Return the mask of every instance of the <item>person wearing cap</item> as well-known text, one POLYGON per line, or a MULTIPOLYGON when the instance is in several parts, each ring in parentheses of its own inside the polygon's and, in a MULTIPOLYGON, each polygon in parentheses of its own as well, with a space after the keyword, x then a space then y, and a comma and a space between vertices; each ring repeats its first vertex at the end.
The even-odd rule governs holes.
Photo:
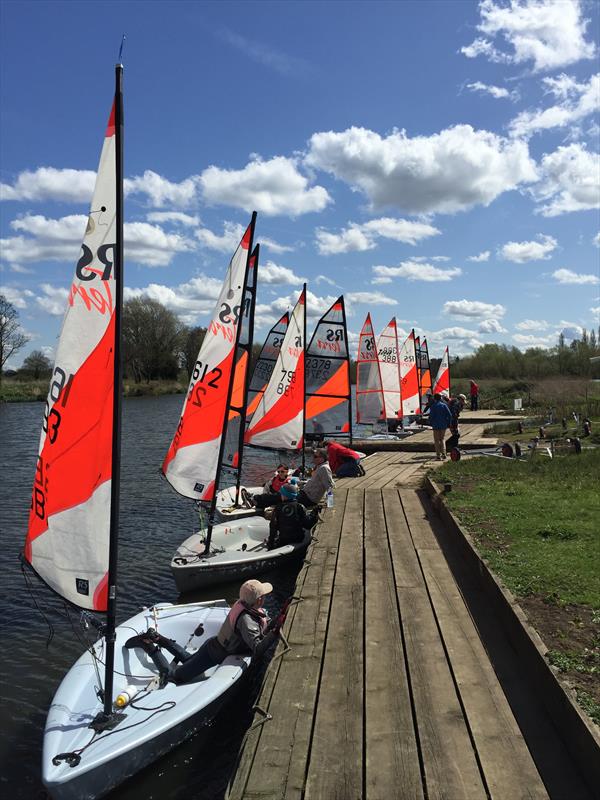
POLYGON ((446 458, 445 443, 444 439, 446 430, 451 426, 452 420, 452 415, 448 406, 442 399, 440 393, 435 393, 433 403, 430 409, 429 419, 433 434, 434 446, 437 460, 442 460, 446 458))
POLYGON ((163 687, 168 680, 180 685, 194 680, 207 669, 220 663, 229 655, 251 654, 254 659, 258 659, 276 639, 283 620, 279 617, 271 623, 263 607, 265 596, 273 591, 272 584, 252 579, 247 581, 240 587, 239 598, 234 604, 216 636, 209 638, 196 652, 191 653, 174 641, 163 636, 150 627, 144 634, 132 637, 124 644, 126 648, 140 647, 150 656, 158 668, 163 687), (162 647, 175 657, 170 665, 161 649, 162 647))
POLYGON ((314 465, 315 465, 311 476, 301 489, 298 496, 298 501, 305 507, 311 508, 319 504, 322 500, 326 492, 334 487, 334 483, 331 469, 327 460, 327 451, 323 448, 318 448, 313 451, 314 465))
POLYGON ((270 521, 269 535, 267 545, 270 550, 289 544, 299 543, 303 540, 305 529, 311 528, 313 524, 303 505, 298 502, 299 489, 296 483, 289 482, 282 485, 280 489, 281 503, 274 508, 270 521))

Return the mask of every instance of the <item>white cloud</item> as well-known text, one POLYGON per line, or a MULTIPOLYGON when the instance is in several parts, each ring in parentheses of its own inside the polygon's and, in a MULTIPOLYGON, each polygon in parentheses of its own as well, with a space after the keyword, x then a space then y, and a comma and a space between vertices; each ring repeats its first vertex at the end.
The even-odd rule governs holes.
POLYGON ((546 260, 550 258, 552 253, 557 247, 557 240, 548 235, 538 234, 538 241, 512 242, 508 242, 499 249, 498 256, 504 260, 516 263, 523 263, 531 261, 546 260))
POLYGON ((564 74, 557 79, 549 78, 543 79, 551 87, 551 91, 563 96, 563 102, 543 110, 523 111, 514 119, 509 124, 510 133, 514 136, 530 136, 539 131, 570 125, 600 110, 600 73, 592 76, 588 84, 579 84, 564 74))
POLYGON ((128 300, 135 297, 147 296, 161 303, 180 316, 184 323, 190 325, 207 324, 209 316, 213 309, 222 287, 222 279, 201 274, 188 281, 171 288, 161 284, 152 283, 144 287, 135 288, 125 287, 124 292, 124 299, 128 300))
MULTIPOLYGON (((322 316, 334 302, 338 296, 325 296, 321 297, 316 295, 307 289, 306 311, 307 317, 313 319, 322 316)), ((285 297, 280 297, 275 299, 270 307, 279 317, 285 312, 292 309, 298 300, 298 293, 295 292, 285 297)))
POLYGON ((95 184, 96 173, 90 170, 58 169, 51 167, 41 167, 34 171, 27 170, 20 173, 14 185, 0 184, 0 200, 26 201, 39 201, 90 202, 95 184))
POLYGON ((447 301, 443 307, 443 313, 454 317, 463 318, 502 318, 506 312, 506 308, 499 304, 490 304, 479 301, 471 301, 465 299, 458 301, 447 301))
POLYGON ((190 215, 183 212, 171 211, 167 211, 163 212, 151 212, 147 214, 147 221, 151 223, 167 223, 171 222, 176 224, 180 224, 186 227, 195 227, 200 224, 200 220, 198 216, 194 215, 190 215))
POLYGON ((404 131, 394 130, 387 138, 367 129, 354 127, 339 133, 331 131, 312 134, 306 164, 328 172, 366 195, 374 208, 397 207, 413 213, 452 213, 465 210, 479 204, 488 205, 501 194, 536 179, 535 165, 529 156, 527 144, 518 140, 509 140, 486 131, 476 131, 469 125, 457 125, 434 135, 409 138, 404 131))
POLYGON ((476 336, 476 332, 460 327, 448 327, 436 332, 434 338, 438 340, 468 340, 476 336))
POLYGON ((585 37, 588 20, 582 19, 580 0, 509 0, 509 4, 497 3, 492 0, 481 0, 479 6, 481 21, 476 28, 487 37, 501 37, 510 49, 509 53, 499 49, 488 39, 478 38, 470 45, 461 49, 461 53, 470 58, 484 54, 490 61, 517 64, 533 62, 534 71, 552 70, 584 59, 593 58, 596 52, 595 43, 586 41, 585 37))
POLYGON ((244 233, 245 229, 241 224, 227 221, 223 222, 223 234, 220 236, 205 228, 200 228, 195 231, 195 235, 204 247, 221 252, 228 253, 233 253, 238 246, 244 233))
POLYGON ((587 151, 580 143, 566 146, 561 146, 554 152, 543 156, 540 166, 541 172, 541 182, 530 190, 537 201, 551 201, 542 207, 538 210, 543 216, 552 217, 576 211, 600 208, 600 154, 587 151))
POLYGON ((274 70, 280 74, 293 77, 311 72, 311 66, 310 62, 275 49, 264 42, 257 42, 242 36, 238 33, 224 27, 217 31, 218 37, 241 52, 247 57, 274 70))
POLYGON ((580 339, 583 333, 583 328, 577 324, 566 322, 561 322, 562 328, 559 332, 564 336, 564 338, 569 340, 580 339))
POLYGON ((270 238, 262 236, 264 237, 260 237, 260 241, 261 247, 268 249, 275 253, 280 254, 287 252, 291 252, 295 249, 293 247, 280 244, 270 238))
POLYGON ((600 279, 597 275, 591 274, 582 274, 576 273, 571 270, 562 268, 553 272, 552 275, 560 284, 588 284, 595 285, 600 284, 600 279))
POLYGON ((371 305, 397 305, 397 300, 394 299, 380 292, 348 292, 344 294, 345 300, 349 303, 363 303, 371 305))
POLYGON ((323 275, 319 275, 314 279, 314 283, 318 284, 323 283, 336 287, 339 286, 332 279, 327 276, 323 275))
POLYGON ((409 244, 414 245, 424 239, 440 234, 440 230, 427 223, 384 217, 378 219, 374 219, 362 224, 351 223, 337 235, 318 227, 315 234, 319 254, 326 255, 373 249, 376 245, 376 238, 384 238, 409 244))
POLYGON ((514 334, 512 338, 515 344, 528 348, 548 348, 554 346, 557 340, 557 336, 555 333, 545 336, 538 336, 522 334, 514 334))
POLYGON ((490 255, 490 250, 482 251, 482 252, 475 256, 471 256, 467 258, 468 261, 481 263, 489 261, 490 255))
POLYGON ((268 261, 264 264, 259 264, 259 274, 258 279, 260 284, 282 284, 297 285, 306 282, 306 278, 297 275, 290 269, 286 267, 278 265, 271 261, 268 261))
POLYGON ((28 304, 28 299, 34 296, 30 290, 24 289, 19 289, 15 287, 7 286, 0 286, 0 294, 4 295, 7 301, 11 303, 16 309, 26 309, 28 304))
POLYGON ((185 179, 179 183, 174 183, 151 170, 145 170, 144 175, 124 179, 124 191, 126 195, 145 194, 152 206, 159 207, 167 205, 179 207, 186 207, 192 204, 196 196, 197 177, 193 176, 185 179))
POLYGON ((486 334, 497 333, 506 333, 507 331, 497 320, 492 318, 493 319, 488 319, 482 320, 478 327, 478 332, 486 334))
POLYGON ((309 187, 308 179, 299 172, 296 160, 279 156, 266 161, 256 157, 240 170, 227 170, 212 166, 203 171, 199 179, 204 201, 209 204, 221 204, 243 209, 247 211, 256 210, 267 215, 284 215, 295 217, 306 213, 322 211, 332 200, 326 190, 320 186, 309 187))
POLYGON ((600 248, 600 232, 593 238, 592 242, 595 246, 600 248))
POLYGON ((40 286, 41 294, 35 298, 37 304, 42 310, 51 315, 61 317, 65 314, 69 290, 63 287, 57 287, 47 283, 42 283, 40 286))
POLYGON ((548 327, 548 323, 544 320, 534 320, 526 319, 515 325, 515 329, 523 331, 531 331, 546 330, 548 327))
POLYGON ((388 283, 393 278, 401 277, 410 281, 439 282, 449 281, 462 274, 462 270, 458 268, 441 269, 430 264, 426 263, 411 261, 404 261, 398 267, 376 266, 372 268, 374 276, 373 283, 376 284, 388 283))
POLYGON ((488 94, 497 99, 505 98, 514 101, 518 100, 519 96, 518 92, 514 90, 509 92, 506 88, 485 84, 479 81, 467 84, 466 87, 472 91, 488 94))
MULTIPOLYGON (((12 237, 1 240, 0 244, 4 258, 11 263, 29 263, 50 260, 75 262, 87 224, 87 217, 82 215, 70 215, 57 219, 46 218, 42 215, 27 215, 11 222, 11 228, 30 235, 12 237)), ((194 244, 180 235, 163 231, 160 227, 143 222, 133 222, 124 224, 124 236, 125 258, 151 267, 168 265, 176 253, 194 250, 194 244)))
POLYGON ((597 307, 592 307, 589 309, 592 314, 596 317, 600 317, 600 306, 595 306, 597 307))

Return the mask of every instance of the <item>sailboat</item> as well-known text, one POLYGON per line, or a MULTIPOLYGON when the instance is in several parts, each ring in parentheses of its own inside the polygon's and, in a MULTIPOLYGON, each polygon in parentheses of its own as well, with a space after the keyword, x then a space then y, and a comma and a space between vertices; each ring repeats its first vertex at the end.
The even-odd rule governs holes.
POLYGON ((415 417, 420 414, 420 402, 417 367, 416 353, 415 348, 415 334, 413 329, 400 348, 399 358, 401 391, 401 405, 403 417, 415 417))
MULTIPOLYGON (((244 417, 246 426, 259 404, 273 372, 277 359, 289 322, 289 314, 286 312, 269 331, 255 365, 248 387, 244 417)), ((216 510, 216 518, 223 522, 252 515, 253 513, 244 503, 240 502, 240 483, 241 471, 238 470, 236 484, 217 491, 216 510)), ((249 490, 253 493, 261 491, 261 486, 249 490)))
POLYGON ((433 386, 433 393, 450 393, 450 378, 449 355, 449 350, 446 346, 433 386))
POLYGON ((432 383, 428 347, 426 337, 421 340, 423 341, 419 341, 416 347, 419 382, 419 390, 421 401, 421 414, 426 414, 428 409, 430 399, 432 395, 432 383))
POLYGON ((370 313, 368 313, 364 324, 360 332, 357 359, 356 404, 356 423, 385 423, 386 419, 381 372, 370 313))
POLYGON ((379 361, 382 383, 385 414, 385 419, 399 421, 401 418, 401 398, 400 379, 398 361, 398 341, 396 321, 394 316, 379 336, 377 343, 377 353, 379 361))
POLYGON ((250 664, 249 656, 230 657, 206 674, 207 680, 180 686, 169 683, 161 689, 156 668, 143 651, 123 646, 133 633, 144 633, 149 626, 193 650, 218 631, 229 610, 225 601, 174 606, 168 603, 145 609, 121 625, 116 625, 122 375, 121 370, 121 315, 123 296, 122 64, 117 64, 115 98, 104 140, 90 213, 63 324, 44 415, 24 556, 25 562, 55 593, 83 611, 85 625, 97 628, 98 636, 63 679, 49 709, 44 734, 42 778, 51 796, 60 799, 98 798, 210 722, 250 664), (106 623, 102 623, 89 611, 106 612, 106 623))

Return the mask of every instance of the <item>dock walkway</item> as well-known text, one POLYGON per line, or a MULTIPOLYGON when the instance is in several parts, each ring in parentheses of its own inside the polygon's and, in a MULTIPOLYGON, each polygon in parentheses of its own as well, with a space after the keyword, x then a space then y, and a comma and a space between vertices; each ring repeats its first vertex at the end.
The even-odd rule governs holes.
POLYGON ((554 728, 523 683, 514 654, 488 618, 482 627, 491 629, 490 651, 497 653, 494 666, 449 564, 439 523, 418 483, 427 456, 407 453, 381 453, 368 458, 366 477, 337 482, 334 509, 327 508, 295 587, 300 601, 291 607, 284 629, 290 650, 280 643, 265 676, 253 725, 248 734, 228 796, 229 800, 413 800, 515 800, 520 799, 589 800, 590 795, 560 743, 554 728), (520 728, 529 731, 527 743, 520 728))

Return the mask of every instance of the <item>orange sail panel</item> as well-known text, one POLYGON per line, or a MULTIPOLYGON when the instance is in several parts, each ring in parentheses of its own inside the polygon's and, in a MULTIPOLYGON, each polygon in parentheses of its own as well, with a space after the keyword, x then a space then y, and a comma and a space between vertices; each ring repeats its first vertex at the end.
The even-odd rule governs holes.
POLYGON ((162 466, 162 471, 169 482, 180 494, 197 500, 208 501, 214 497, 221 441, 228 412, 227 403, 232 372, 235 368, 237 330, 240 318, 245 315, 246 279, 249 271, 249 258, 254 228, 254 216, 229 264, 223 286, 196 361, 178 426, 162 466))
POLYGON ((117 253, 116 205, 117 201, 115 111, 113 105, 102 149, 94 192, 80 256, 70 290, 45 409, 24 554, 38 575, 54 590, 72 603, 87 609, 106 611, 111 501, 116 282, 114 264, 117 253))
POLYGON ((438 371, 436 378, 434 382, 433 391, 434 394, 443 392, 450 393, 450 379, 449 356, 449 352, 448 347, 446 347, 438 371))
POLYGON ((271 329, 266 338, 256 363, 248 389, 247 415, 248 421, 256 409, 271 377, 289 322, 289 316, 287 311, 271 329))
POLYGON ((248 425, 245 438, 247 444, 277 449, 297 450, 302 448, 302 440, 304 405, 304 355, 305 291, 303 291, 290 317, 289 323, 269 382, 248 425))
POLYGON ((359 337, 357 364, 356 407, 356 417, 358 423, 372 423, 385 420, 385 411, 381 376, 376 344, 370 314, 368 314, 359 337))
POLYGON ((382 382, 385 413, 386 419, 395 419, 401 416, 401 402, 400 379, 398 360, 398 342, 396 322, 395 316, 381 334, 377 342, 377 351, 382 382))
POLYGON ((415 346, 414 329, 406 339, 400 350, 400 356, 399 360, 400 364, 401 386, 402 410, 402 416, 414 416, 420 414, 420 403, 415 346))
POLYGON ((350 395, 349 362, 344 300, 343 296, 338 298, 318 322, 306 353, 306 434, 314 439, 320 439, 324 436, 350 435, 350 395))

